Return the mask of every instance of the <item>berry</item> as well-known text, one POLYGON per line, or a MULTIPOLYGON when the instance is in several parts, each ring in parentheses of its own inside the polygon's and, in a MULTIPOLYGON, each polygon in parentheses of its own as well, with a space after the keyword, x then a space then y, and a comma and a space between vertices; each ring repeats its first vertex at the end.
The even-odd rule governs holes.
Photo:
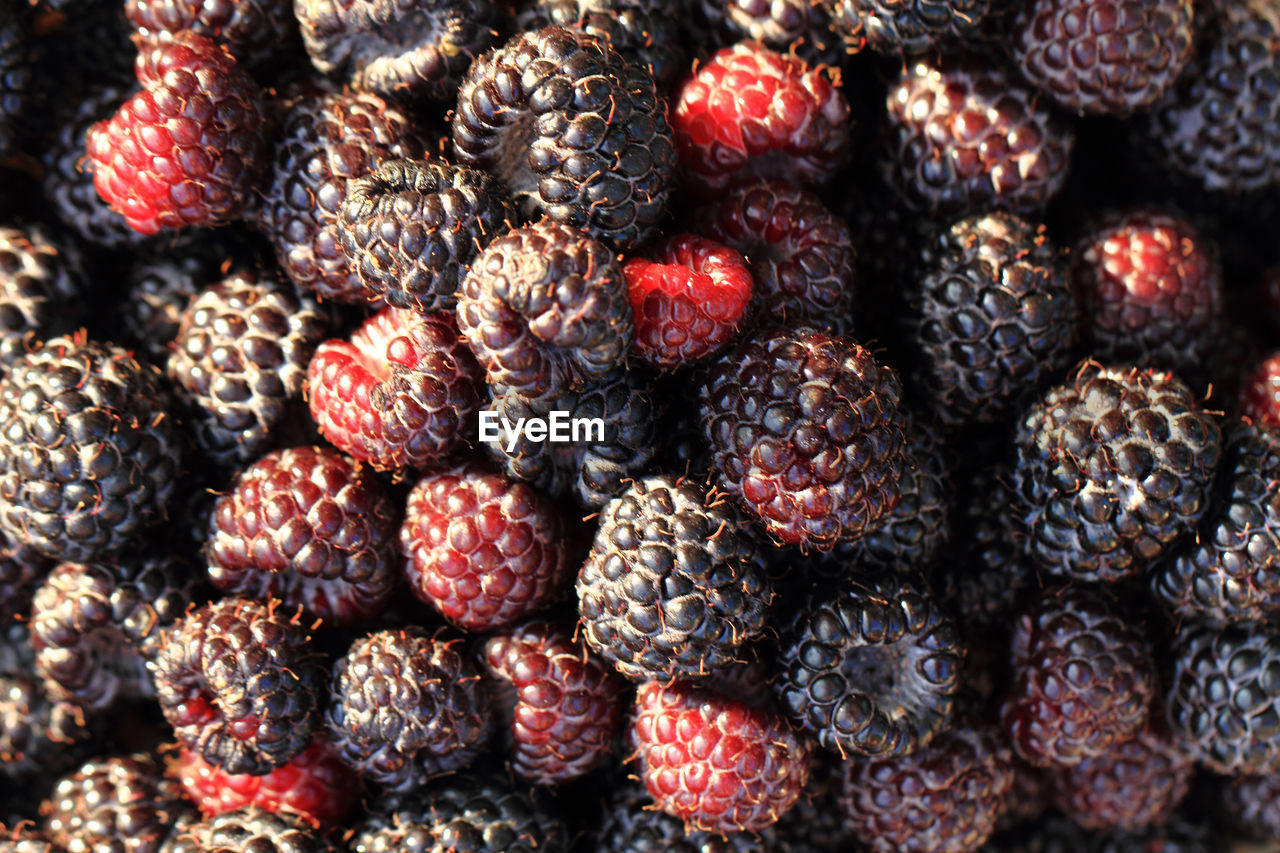
POLYGON ((338 222, 338 237, 366 291, 381 304, 427 312, 454 309, 457 287, 475 256, 516 217, 503 188, 490 175, 471 169, 424 161, 396 160, 383 163, 370 174, 349 184, 338 222))
POLYGON ((776 53, 758 42, 742 42, 719 51, 680 84, 673 96, 672 121, 676 147, 686 178, 693 188, 709 196, 722 195, 736 179, 752 176, 777 177, 796 184, 817 185, 831 178, 849 158, 849 103, 825 73, 794 56, 776 53))
POLYGON ((1084 581, 1113 581, 1132 575, 1175 546, 1181 536, 1191 531, 1209 506, 1209 491, 1221 451, 1221 431, 1211 415, 1201 410, 1188 387, 1171 374, 1151 370, 1106 367, 1086 361, 1066 384, 1050 390, 1024 415, 1014 440, 1019 458, 1012 476, 1030 538, 1030 553, 1044 570, 1084 581))
POLYGON ((1086 759, 1074 766, 1052 768, 1046 772, 1046 781, 1054 803, 1062 812, 1085 828, 1097 830, 1135 830, 1167 822, 1190 787, 1193 764, 1168 735, 1157 729, 1145 728, 1134 737, 1114 745, 1102 756, 1086 759))
POLYGON ((1271 354, 1255 368, 1246 381, 1240 400, 1240 413, 1261 427, 1269 428, 1280 428, 1280 350, 1271 354))
POLYGON ((11 624, 20 616, 26 616, 36 587, 54 566, 47 558, 26 544, 11 545, 0 535, 0 624, 11 624))
POLYGON ((1209 509, 1199 525, 1197 536, 1173 557, 1158 564, 1150 575, 1151 590, 1175 618, 1222 624, 1236 621, 1265 620, 1280 608, 1280 433, 1239 421, 1226 429, 1222 462, 1219 467, 1209 509))
POLYGON ((123 549, 145 528, 160 519, 172 492, 180 460, 175 424, 168 416, 158 370, 140 363, 123 349, 78 338, 51 339, 38 351, 18 360, 0 386, 0 530, 13 541, 27 543, 54 559, 87 560, 123 549))
POLYGON ((44 811, 43 832, 53 844, 66 850, 113 851, 132 853, 159 853, 175 824, 189 815, 190 805, 185 802, 176 783, 165 776, 153 760, 143 755, 106 758, 88 762, 72 774, 57 780, 44 811))
POLYGON ((743 257, 731 248, 695 235, 683 234, 662 241, 641 257, 629 257, 622 269, 629 290, 636 336, 631 350, 641 361, 660 368, 677 368, 718 353, 731 341, 743 324, 753 287, 751 274, 743 257))
POLYGON ((1273 774, 1254 776, 1238 776, 1226 781, 1222 790, 1220 808, 1230 826, 1239 830, 1249 837, 1260 839, 1280 839, 1280 778, 1273 774))
POLYGON ((356 803, 358 791, 350 782, 348 770, 324 737, 318 735, 306 749, 286 763, 265 775, 231 774, 188 749, 182 748, 171 771, 181 783, 186 795, 207 818, 254 806, 279 814, 294 815, 320 826, 338 824, 356 803))
POLYGON ((152 685, 144 670, 142 653, 149 638, 181 616, 191 602, 193 584, 188 565, 170 556, 156 554, 105 564, 62 563, 49 575, 35 593, 30 619, 31 639, 36 655, 36 672, 43 678, 47 694, 55 700, 69 701, 93 710, 108 708, 119 698, 152 697, 152 685))
POLYGON ((231 276, 195 296, 182 313, 168 364, 168 375, 177 385, 191 413, 187 422, 201 450, 213 459, 242 462, 262 454, 293 404, 300 402, 308 363, 327 330, 327 321, 314 299, 297 295, 292 284, 284 285, 249 272, 231 276))
POLYGON ((1116 599, 1106 590, 1075 586, 1042 590, 1016 615, 1010 653, 1013 671, 1010 687, 1000 709, 1001 723, 1019 756, 1035 766, 1079 766, 1084 760, 1103 758, 1124 740, 1137 735, 1146 721, 1156 685, 1151 653, 1141 627, 1126 619, 1116 599))
MULTIPOLYGON (((683 821, 655 808, 644 786, 628 782, 615 788, 607 803, 602 825, 594 835, 596 843, 593 849, 613 853, 769 853, 776 836, 773 826, 760 831, 728 833, 688 829, 683 821)), ((785 816, 784 820, 805 804, 802 796, 785 816)))
POLYGON ((493 27, 498 13, 492 0, 439 0, 425 5, 414 0, 296 0, 294 8, 311 61, 320 73, 345 77, 354 88, 389 97, 451 101, 467 68, 492 44, 497 34, 493 27))
POLYGON ((1208 824, 1193 822, 1182 816, 1176 816, 1169 823, 1132 832, 1119 831, 1102 837, 1097 841, 1097 853, 1191 853, 1213 853, 1221 849, 1222 838, 1220 833, 1208 824))
POLYGON ((368 299, 356 271, 341 248, 338 223, 349 181, 366 176, 387 160, 416 156, 423 151, 409 117, 373 94, 360 93, 303 96, 294 101, 281 120, 259 216, 262 229, 272 241, 280 268, 300 287, 309 288, 322 298, 362 304, 368 299))
POLYGON ((84 300, 87 282, 79 255, 74 246, 56 239, 43 226, 25 229, 0 227, 0 365, 9 365, 24 356, 41 341, 67 330, 68 323, 76 319, 78 306, 84 300))
POLYGON ((857 538, 888 513, 898 503, 905 450, 906 415, 900 407, 901 386, 895 371, 882 365, 863 347, 808 327, 767 332, 710 365, 700 392, 700 415, 721 487, 742 502, 771 536, 783 542, 830 551, 839 541, 857 538))
POLYGON ((1047 236, 1046 229, 1005 213, 994 213, 963 219, 942 232, 922 250, 921 275, 906 293, 907 310, 902 320, 911 361, 916 365, 913 377, 929 411, 948 427, 1003 421, 1044 383, 1072 362, 1078 310, 1062 254, 1047 236))
POLYGON ((477 258, 458 289, 458 325, 487 374, 489 383, 531 398, 571 390, 602 379, 622 363, 633 341, 634 331, 626 281, 616 255, 606 245, 566 225, 545 218, 536 224, 515 229, 491 242, 477 258))
POLYGON ((231 596, 192 611, 159 634, 153 660, 148 662, 161 708, 181 744, 229 773, 265 774, 285 764, 308 746, 315 721, 321 673, 304 627, 274 606, 231 596))
POLYGON ((684 48, 683 20, 679 9, 674 10, 665 0, 534 0, 531 4, 521 10, 516 19, 517 28, 525 32, 536 31, 552 25, 580 30, 604 40, 627 61, 651 70, 659 93, 666 91, 687 65, 684 48))
POLYGON ((680 681, 668 683, 648 682, 638 688, 630 733, 640 775, 657 808, 684 821, 690 828, 717 833, 760 832, 775 823, 799 798, 809 776, 811 749, 779 716, 680 681))
POLYGON ((779 179, 755 179, 729 190, 724 197, 699 209, 694 216, 694 231, 746 255, 754 285, 754 305, 768 322, 784 325, 809 325, 844 334, 852 322, 852 303, 856 295, 855 248, 848 226, 824 206, 818 197, 779 179))
POLYGON ((1225 775, 1254 775, 1274 772, 1280 765, 1280 685, 1274 675, 1280 664, 1280 640, 1262 623, 1242 623, 1223 628, 1188 624, 1181 629, 1169 649, 1173 664, 1166 701, 1168 720, 1182 747, 1207 769, 1225 775))
POLYGON ((213 508, 210 533, 205 548, 210 580, 220 590, 265 601, 280 599, 289 610, 298 607, 326 623, 345 626, 384 610, 398 580, 395 547, 396 511, 378 479, 350 459, 329 448, 305 446, 272 451, 239 474, 229 492, 219 497, 213 508))
POLYGON ((331 699, 327 714, 329 734, 343 760, 368 780, 397 792, 408 792, 434 777, 469 765, 493 730, 491 687, 456 641, 430 636, 417 627, 374 633, 355 641, 333 668, 331 699))
POLYGON ((766 611, 772 599, 763 552, 746 528, 743 516, 717 491, 669 476, 656 476, 633 481, 623 493, 604 507, 591 551, 579 573, 577 583, 580 620, 586 644, 631 680, 705 677, 737 659, 746 644, 764 632, 766 611))
POLYGON ((35 653, 30 644, 27 627, 14 622, 0 636, 0 784, 7 778, 25 783, 29 780, 63 772, 82 759, 85 752, 93 747, 102 727, 99 719, 85 714, 84 709, 72 703, 54 701, 45 693, 43 681, 34 670, 35 653))
POLYGON ((1192 55, 1195 17, 1191 0, 1035 0, 1023 6, 1013 24, 1013 54, 1024 76, 1072 112, 1126 116, 1151 105, 1175 82, 1192 55))
POLYGON ((991 834, 1012 786, 1014 772, 1002 752, 998 731, 958 721, 952 729, 910 755, 849 761, 846 765, 842 803, 850 831, 857 837, 867 839, 872 853, 967 853, 978 849, 991 834))
POLYGON ((572 570, 570 549, 562 517, 554 504, 523 483, 515 482, 481 464, 469 463, 431 474, 420 480, 409 495, 405 520, 400 529, 400 548, 411 590, 455 626, 478 633, 504 627, 544 607, 563 594, 572 570))
POLYGON ((696 20, 710 31, 712 46, 725 47, 744 41, 757 41, 779 54, 793 54, 813 65, 838 65, 845 55, 844 41, 833 33, 829 9, 823 3, 806 0, 696 0, 692 4, 696 20))
POLYGON ((340 848, 322 834, 315 831, 301 818, 277 814, 259 807, 251 806, 240 810, 228 812, 191 825, 174 834, 174 839, 165 849, 164 853, 293 853, 340 853, 340 848))
POLYGON ((35 77, 33 59, 30 47, 32 40, 28 32, 28 20, 21 6, 7 5, 0 9, 0 157, 8 156, 15 151, 18 145, 23 114, 27 109, 31 96, 35 77))
POLYGON ((606 665, 591 657, 569 632, 549 622, 531 622, 489 637, 482 646, 481 661, 491 678, 509 688, 509 695, 500 700, 504 720, 509 720, 507 735, 510 766, 517 777, 536 785, 558 785, 583 775, 609 757, 622 712, 623 683, 606 665))
POLYGON ((1136 130, 1140 140, 1174 177, 1182 177, 1207 190, 1231 193, 1268 189, 1280 181, 1280 99, 1273 96, 1280 85, 1280 14, 1270 0, 1216 0, 1199 7, 1201 35, 1196 57, 1166 94, 1154 105, 1136 130))
POLYGON ((472 64, 463 81, 452 121, 453 148, 460 163, 488 170, 507 186, 526 220, 542 215, 569 228, 585 230, 590 237, 624 250, 649 241, 655 234, 675 184, 676 156, 664 103, 647 68, 624 59, 605 39, 585 32, 555 26, 519 35, 472 64))
POLYGON ((449 780, 415 792, 390 810, 375 812, 353 830, 350 849, 353 853, 434 853, 439 850, 454 853, 567 853, 570 844, 567 828, 533 791, 513 788, 504 779, 489 775, 479 775, 463 780, 449 780))
POLYGON ((321 343, 309 367, 307 381, 311 415, 326 439, 341 450, 381 471, 438 463, 462 446, 474 433, 479 402, 478 389, 482 375, 472 355, 460 338, 451 316, 441 313, 423 315, 408 309, 387 308, 372 316, 346 341, 334 340, 321 343))
POLYGON ((1188 381, 1202 377, 1214 352, 1222 344, 1223 276, 1214 246, 1185 218, 1153 209, 1110 214, 1077 243, 1071 274, 1083 305, 1082 338, 1092 356, 1105 363, 1120 363, 1171 370, 1188 381))
POLYGON ((123 9, 142 43, 165 42, 188 30, 226 45, 233 56, 244 65, 261 67, 273 59, 282 45, 288 45, 296 37, 294 28, 295 22, 288 5, 268 0, 216 0, 210 3, 203 0, 127 0, 123 9))
POLYGON ((1003 4, 998 0, 821 0, 830 10, 831 19, 837 32, 842 34, 854 49, 865 45, 879 52, 891 54, 921 54, 949 47, 954 43, 974 40, 983 24, 1003 11, 1003 4))
POLYGON ((167 43, 141 47, 136 73, 143 89, 123 104, 112 117, 91 127, 86 138, 88 155, 93 164, 94 183, 101 197, 137 231, 151 235, 163 229, 217 224, 238 217, 247 207, 266 161, 262 108, 255 87, 224 47, 193 33, 180 33, 167 43))
POLYGON ((41 163, 44 169, 42 188, 53 212, 62 223, 87 242, 110 249, 130 248, 140 245, 146 237, 137 231, 99 195, 94 183, 94 163, 85 157, 88 133, 93 125, 112 116, 130 96, 132 87, 128 80, 102 83, 91 90, 81 99, 65 103, 56 115, 57 133, 41 154, 41 163))
POLYGON ((888 94, 890 157, 882 164, 885 179, 912 209, 937 216, 965 215, 996 206, 1026 215, 1041 209, 1063 188, 1075 143, 1075 130, 1034 90, 1018 81, 1010 71, 963 56, 923 61, 908 65, 888 94))
POLYGON ((619 370, 580 390, 562 393, 532 401, 514 392, 498 390, 488 409, 512 426, 522 418, 546 418, 556 411, 566 412, 571 423, 578 418, 592 426, 567 444, 537 441, 500 425, 497 440, 483 444, 485 450, 511 479, 523 480, 552 498, 573 500, 581 507, 599 509, 626 487, 632 479, 644 472, 657 454, 657 432, 655 422, 655 395, 648 380, 636 371, 619 370), (594 428, 593 422, 598 420, 603 430, 594 428))
POLYGON ((822 746, 845 757, 905 755, 926 746, 948 721, 959 682, 958 673, 963 656, 954 625, 918 581, 897 573, 869 571, 812 589, 794 612, 780 617, 774 695, 794 723, 814 733, 822 746))

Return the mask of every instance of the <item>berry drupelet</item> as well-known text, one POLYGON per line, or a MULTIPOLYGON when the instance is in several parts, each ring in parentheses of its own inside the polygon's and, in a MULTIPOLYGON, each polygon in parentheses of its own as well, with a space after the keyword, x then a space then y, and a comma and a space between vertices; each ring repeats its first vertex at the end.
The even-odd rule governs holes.
POLYGON ((280 267, 298 286, 311 289, 322 298, 361 303, 368 299, 357 273, 341 248, 338 223, 349 182, 371 173, 385 160, 419 156, 423 150, 408 116, 375 95, 363 92, 325 95, 305 95, 292 102, 277 131, 272 167, 268 171, 258 217, 261 228, 273 243, 280 267))
POLYGON ((158 636, 153 659, 148 661, 161 709, 183 745, 230 773, 266 773, 286 763, 308 746, 316 722, 322 679, 316 651, 298 620, 273 604, 265 604, 239 597, 228 597, 189 612, 158 636))
POLYGON ((395 544, 396 511, 381 482, 357 463, 330 448, 305 446, 273 451, 242 471, 214 505, 205 553, 211 582, 220 590, 265 601, 279 598, 287 609, 302 607, 307 614, 327 624, 344 625, 378 614, 386 607, 398 578, 395 544))
POLYGON ((900 406, 901 386, 895 371, 880 364, 864 347, 807 327, 768 331, 710 365, 700 392, 700 418, 721 487, 744 504, 766 532, 780 542, 827 550, 863 534, 898 504, 905 451, 906 412, 900 406))
POLYGON ((366 780, 394 791, 408 793, 433 777, 463 768, 474 760, 493 730, 491 686, 464 650, 460 641, 429 636, 419 628, 405 628, 374 633, 356 640, 333 667, 331 693, 327 717, 329 735, 342 759, 366 780))
POLYGON ((849 104, 823 69, 813 69, 796 56, 777 53, 756 42, 742 42, 719 51, 680 84, 673 97, 672 126, 686 181, 696 190, 710 197, 720 196, 737 180, 753 176, 777 177, 794 184, 815 185, 830 179, 849 158, 849 104))
POLYGON ((659 810, 681 819, 692 829, 718 833, 759 832, 771 827, 799 798, 809 777, 811 746, 778 715, 678 680, 667 684, 651 681, 639 686, 629 735, 639 774, 659 810))
POLYGON ((976 38, 986 20, 999 16, 1006 4, 998 0, 820 0, 821 4, 829 9, 832 22, 837 32, 844 36, 851 49, 857 50, 865 45, 878 52, 897 55, 930 53, 976 38))
POLYGON ((326 318, 313 298, 298 295, 292 283, 283 284, 253 273, 238 273, 195 295, 181 315, 168 364, 168 376, 180 390, 179 397, 189 410, 186 422, 201 452, 217 462, 244 462, 264 452, 294 405, 300 403, 308 364, 328 329, 326 318))
POLYGON ((791 612, 778 615, 777 674, 772 685, 780 705, 795 724, 813 733, 820 745, 844 757, 904 755, 926 746, 948 722, 959 683, 959 669, 964 656, 954 624, 919 581, 893 572, 873 570, 813 587, 791 612))
POLYGON ((907 305, 902 322, 914 383, 927 405, 923 406, 948 427, 1003 421, 1073 360, 1077 306, 1062 254, 1047 236, 1046 229, 1009 214, 993 213, 964 219, 944 230, 921 250, 920 277, 904 294, 907 305))
POLYGON ((521 418, 544 418, 554 411, 565 411, 569 420, 601 421, 604 432, 592 428, 568 444, 532 440, 525 432, 518 433, 500 428, 497 441, 484 443, 485 452, 513 479, 524 481, 553 498, 568 499, 582 507, 598 509, 627 487, 631 480, 645 472, 658 453, 655 393, 648 378, 635 370, 614 370, 600 381, 577 391, 562 392, 535 401, 497 387, 489 409, 513 425, 521 418))
POLYGON ((1044 208, 1064 185, 1075 144, 1075 129, 1035 90, 1020 82, 1011 71, 961 55, 922 61, 907 65, 888 95, 888 155, 883 164, 884 178, 914 210, 938 216, 974 214, 993 207, 1029 214, 1044 208))
POLYGON ((1240 395, 1239 406, 1240 414, 1249 419, 1258 426, 1273 429, 1280 428, 1280 350, 1270 354, 1254 368, 1246 380, 1240 395))
POLYGON ((1034 0, 1023 5, 1011 25, 1013 36, 1012 52, 1024 76, 1072 112, 1125 116, 1148 107, 1173 85, 1192 56, 1196 17, 1193 0, 1034 0))
POLYGON ((1174 555, 1156 565, 1150 574, 1151 591, 1175 619, 1221 624, 1239 621, 1265 621, 1280 609, 1280 432, 1239 421, 1226 428, 1222 462, 1217 473, 1209 508, 1197 529, 1197 535, 1174 555))
POLYGON ((421 314, 411 309, 386 308, 369 318, 347 341, 334 340, 321 343, 308 369, 308 398, 311 414, 324 438, 341 450, 381 471, 421 467, 440 462, 464 445, 475 432, 482 374, 472 354, 459 335, 452 316, 447 313, 421 314))
POLYGON ((480 463, 472 462, 426 475, 411 491, 399 536, 400 550, 411 591, 454 625, 465 630, 479 632, 503 628, 563 597, 572 574, 572 556, 563 518, 555 504, 524 483, 515 482, 480 463))
POLYGON ((587 645, 632 680, 706 677, 743 655, 745 646, 764 631, 766 611, 772 599, 763 552, 745 525, 745 519, 719 491, 670 476, 655 476, 632 482, 624 492, 604 507, 593 547, 579 573, 577 583, 581 628, 587 645))
POLYGON ((451 101, 466 71, 495 40, 499 5, 491 0, 438 0, 425 4, 417 0, 295 0, 293 5, 311 61, 320 72, 347 79, 354 88, 388 97, 451 101))
POLYGON ((480 661, 494 681, 506 689, 497 694, 503 720, 508 723, 507 736, 510 767, 516 776, 535 785, 553 786, 578 778, 609 758, 622 716, 624 683, 609 668, 587 652, 571 632, 547 621, 534 621, 491 636, 483 642, 480 661))
POLYGON ((475 260, 457 292, 458 325, 487 375, 489 383, 531 398, 571 390, 601 379, 622 364, 635 336, 626 280, 616 254, 606 245, 569 226, 545 218, 534 224, 513 230, 491 242, 475 260))
POLYGON ((1135 575, 1189 533, 1209 507, 1209 492, 1221 452, 1221 430, 1212 415, 1202 410, 1189 388, 1173 375, 1159 371, 1103 366, 1086 361, 1066 384, 1053 389, 1032 406, 1019 424, 1014 440, 1018 456, 1012 479, 1030 539, 1030 553, 1044 570, 1083 581, 1113 581, 1135 575))
POLYGON ((95 711, 109 707, 119 699, 153 696, 152 685, 142 664, 148 639, 180 617, 192 601, 193 585, 190 567, 174 557, 157 553, 102 563, 64 563, 55 568, 35 593, 30 616, 31 639, 36 655, 36 670, 44 680, 46 692, 55 700, 69 701, 95 711))
POLYGON ((818 197, 784 180, 765 178, 745 181, 727 192, 722 198, 699 209, 694 216, 694 231, 734 249, 746 256, 753 282, 753 307, 765 322, 786 325, 809 325, 844 334, 852 324, 852 305, 857 292, 856 255, 848 224, 825 207, 818 197))
POLYGON ((624 250, 652 239, 675 186, 676 156, 663 98, 658 93, 649 69, 626 60, 603 38, 581 30, 553 26, 520 34, 472 64, 462 83, 452 121, 453 148, 460 163, 488 170, 508 188, 522 215, 531 220, 540 214, 624 250))
POLYGON ((1102 221, 1077 242, 1073 253, 1072 277, 1082 304, 1082 338, 1087 351, 1097 360, 1170 370, 1188 382, 1204 381, 1214 351, 1221 346, 1223 330, 1223 274, 1214 244, 1184 217, 1154 208, 1104 214, 1102 221))
POLYGON ((372 302, 399 308, 412 308, 422 313, 454 309, 456 302, 455 292, 475 256, 516 217, 505 191, 494 178, 478 170, 425 161, 392 160, 349 185, 338 222, 338 238, 372 302))
POLYGON ((98 193, 139 232, 151 235, 163 229, 217 224, 236 218, 246 210, 267 161, 264 121, 256 87, 224 47, 202 36, 184 32, 163 43, 141 47, 136 71, 141 88, 109 119, 91 127, 85 139, 98 193))
POLYGON ((1147 721, 1156 685, 1151 651, 1140 626, 1127 619, 1117 599, 1105 590, 1079 585, 1041 590, 1016 616, 1010 650, 1012 678, 1000 709, 1001 723, 1020 758, 1038 766, 1077 766, 1087 759, 1097 759, 1114 751, 1116 744, 1137 735, 1147 721))
POLYGON ((125 548, 137 534, 163 517, 180 463, 177 427, 166 411, 168 402, 158 371, 117 347, 77 338, 56 338, 14 364, 0 385, 0 532, 16 542, 25 542, 54 559, 87 560, 125 548))
POLYGON ((845 765, 841 805, 852 835, 866 840, 872 853, 969 853, 980 848, 993 831, 1012 789, 1013 773, 997 729, 958 719, 951 728, 909 755, 847 761, 845 765))
POLYGON ((729 247, 695 235, 681 234, 662 241, 641 256, 628 258, 622 270, 628 286, 635 328, 632 352, 640 361, 659 368, 674 369, 721 352, 743 326, 754 289, 750 271, 742 256, 729 247))

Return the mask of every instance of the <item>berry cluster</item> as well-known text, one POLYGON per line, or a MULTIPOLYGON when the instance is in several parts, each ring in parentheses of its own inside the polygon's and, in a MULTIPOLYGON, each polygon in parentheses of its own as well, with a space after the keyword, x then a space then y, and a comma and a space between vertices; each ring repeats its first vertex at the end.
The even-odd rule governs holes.
POLYGON ((965 853, 1236 852, 1236 841, 1280 842, 1280 197, 1280 0, 0 0, 0 853, 965 853))

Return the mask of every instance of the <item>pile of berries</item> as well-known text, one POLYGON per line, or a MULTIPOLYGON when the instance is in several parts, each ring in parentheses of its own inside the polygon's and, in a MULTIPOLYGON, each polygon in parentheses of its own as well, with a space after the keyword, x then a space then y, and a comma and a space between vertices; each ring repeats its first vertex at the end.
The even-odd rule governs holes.
POLYGON ((0 0, 0 853, 827 853, 1226 852, 1238 842, 1280 843, 1280 179, 1280 0, 0 0))

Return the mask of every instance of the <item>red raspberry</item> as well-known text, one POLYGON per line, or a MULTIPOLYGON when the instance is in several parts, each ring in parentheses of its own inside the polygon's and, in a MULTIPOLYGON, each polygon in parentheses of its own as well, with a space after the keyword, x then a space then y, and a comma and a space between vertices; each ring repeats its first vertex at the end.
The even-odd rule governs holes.
POLYGON ((387 308, 370 318, 346 341, 330 340, 319 347, 308 371, 310 411, 324 437, 343 451, 380 470, 419 467, 438 462, 466 442, 476 430, 482 372, 470 351, 461 340, 453 320, 448 314, 423 315, 411 310, 387 308))
POLYGON ((803 184, 816 184, 832 176, 847 161, 849 150, 849 104, 822 69, 812 68, 797 56, 777 54, 760 43, 747 41, 720 50, 677 88, 671 120, 678 154, 693 187, 710 195, 720 194, 737 178, 752 175, 780 176, 803 184))
POLYGON ((651 681, 638 688, 630 736, 638 758, 642 778, 658 809, 684 820, 691 828, 723 833, 744 831, 759 832, 774 824, 798 799, 810 773, 811 743, 802 739, 777 715, 677 680, 667 685, 651 681))
POLYGON ((176 34, 171 42, 146 46, 138 56, 136 71, 143 90, 126 101, 111 118, 91 126, 85 140, 99 195, 138 232, 152 235, 161 229, 215 224, 235 218, 248 206, 267 157, 262 109, 255 86, 224 47, 207 38, 187 32, 176 34))
POLYGON ((411 492, 399 540, 406 572, 415 595, 438 610, 450 623, 470 631, 485 631, 501 628, 541 608, 566 589, 572 567, 563 522, 554 504, 525 484, 514 482, 482 465, 471 463, 424 477, 411 492))
POLYGON ((491 676, 510 685, 505 710, 509 725, 511 766, 516 775, 536 785, 556 785, 578 777, 592 769, 610 754, 622 711, 621 698, 624 682, 607 666, 594 657, 566 631, 548 622, 533 622, 489 638, 483 646, 483 662, 491 676))
POLYGON ((696 211, 695 228, 699 234, 732 247, 749 258, 756 307, 772 321, 785 325, 809 325, 843 334, 850 324, 854 287, 855 249, 847 222, 827 209, 818 197, 779 179, 759 179, 737 186, 722 199, 696 211))
POLYGON ((358 786, 350 783, 350 771, 324 737, 316 737, 306 749, 287 763, 264 775, 231 774, 184 747, 180 750, 174 769, 188 797, 207 818, 253 805, 275 813, 299 815, 315 825, 333 825, 341 821, 357 801, 358 786))
POLYGON ((394 562, 395 512, 379 481, 366 468, 328 447, 298 447, 271 452, 239 474, 230 492, 216 500, 206 552, 211 582, 220 589, 267 601, 280 598, 290 607, 300 606, 327 623, 345 625, 382 611, 393 589, 397 574, 394 562))
POLYGON ((1270 428, 1280 428, 1280 351, 1275 351, 1250 374, 1242 391, 1241 404, 1241 414, 1249 418, 1257 425, 1270 428))
POLYGON ((634 315, 635 335, 633 350, 641 360, 659 367, 673 368, 719 352, 733 338, 743 321, 753 288, 750 271, 742 255, 728 247, 693 234, 682 234, 663 241, 648 253, 649 258, 631 258, 623 267, 634 315))

